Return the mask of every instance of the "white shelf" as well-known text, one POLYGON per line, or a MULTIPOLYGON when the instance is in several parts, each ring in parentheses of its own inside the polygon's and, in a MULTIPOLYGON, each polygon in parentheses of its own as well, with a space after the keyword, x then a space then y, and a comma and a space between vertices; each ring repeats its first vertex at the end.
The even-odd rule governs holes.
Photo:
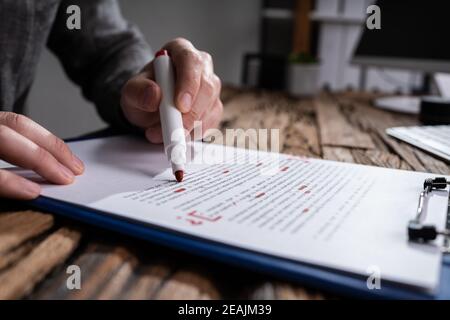
POLYGON ((293 15, 292 10, 288 9, 271 8, 267 8, 262 11, 262 16, 265 18, 276 19, 285 20, 289 20, 293 18, 293 15))
POLYGON ((339 24, 344 24, 361 25, 366 20, 362 17, 358 16, 352 16, 327 14, 318 12, 313 12, 309 15, 312 20, 326 23, 339 24))

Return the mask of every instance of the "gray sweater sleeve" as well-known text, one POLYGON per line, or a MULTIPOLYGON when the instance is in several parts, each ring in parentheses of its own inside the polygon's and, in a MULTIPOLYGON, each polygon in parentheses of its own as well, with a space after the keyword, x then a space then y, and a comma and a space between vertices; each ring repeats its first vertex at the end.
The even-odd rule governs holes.
POLYGON ((112 126, 123 129, 131 129, 132 127, 126 120, 120 108, 120 91, 122 87, 129 78, 140 71, 146 63, 152 59, 152 53, 144 38, 137 28, 129 23, 122 17, 117 0, 63 0, 60 6, 48 40, 48 48, 57 55, 69 77, 82 88, 83 95, 95 104, 101 117, 112 126), (66 21, 69 16, 66 12, 67 6, 76 4, 81 8, 81 30, 69 30, 66 26, 66 21))

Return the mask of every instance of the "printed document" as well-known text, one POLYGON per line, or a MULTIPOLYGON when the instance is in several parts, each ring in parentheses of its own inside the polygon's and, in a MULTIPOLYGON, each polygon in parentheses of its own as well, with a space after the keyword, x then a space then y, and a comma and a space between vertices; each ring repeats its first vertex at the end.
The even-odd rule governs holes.
MULTIPOLYGON (((407 223, 416 214, 418 199, 425 178, 434 176, 429 174, 304 158, 288 155, 255 151, 202 143, 190 143, 189 158, 184 182, 176 183, 162 146, 152 145, 135 137, 114 137, 70 143, 72 149, 85 163, 87 171, 70 186, 43 185, 44 196, 92 208, 151 226, 157 226, 205 239, 294 261, 351 273, 366 278, 376 269, 382 280, 397 282, 425 291, 433 291, 438 285, 442 257, 437 243, 413 244, 407 241, 407 223)), ((427 221, 444 228, 448 204, 448 191, 433 192, 428 204, 427 221)))

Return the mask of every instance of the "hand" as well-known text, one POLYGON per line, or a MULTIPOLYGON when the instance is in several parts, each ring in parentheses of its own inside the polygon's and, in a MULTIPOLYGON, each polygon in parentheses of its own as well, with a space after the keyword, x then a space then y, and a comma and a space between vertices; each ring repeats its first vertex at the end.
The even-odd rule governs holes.
MULTIPOLYGON (((188 41, 184 39, 175 39, 162 47, 170 53, 176 74, 176 78, 174 102, 176 107, 182 112, 183 124, 188 134, 193 130, 195 121, 202 121, 202 130, 203 134, 208 129, 217 127, 221 119, 223 107, 220 97, 221 83, 219 78, 214 73, 212 59, 209 54, 198 50, 188 41)), ((122 89, 121 104, 124 114, 130 123, 145 130, 145 134, 148 140, 153 143, 163 143, 162 134, 158 109, 161 98, 161 89, 154 80, 153 62, 149 62, 139 74, 129 80, 122 89)))
MULTIPOLYGON (((36 123, 24 116, 9 112, 0 112, 0 159, 26 169, 31 169, 50 182, 58 184, 68 184, 73 182, 75 175, 81 174, 84 170, 84 165, 70 150, 64 142, 36 123)), ((36 183, 26 179, 6 170, 0 170, 0 197, 4 197, 27 200, 33 199, 39 196, 40 192, 40 186, 36 183)))

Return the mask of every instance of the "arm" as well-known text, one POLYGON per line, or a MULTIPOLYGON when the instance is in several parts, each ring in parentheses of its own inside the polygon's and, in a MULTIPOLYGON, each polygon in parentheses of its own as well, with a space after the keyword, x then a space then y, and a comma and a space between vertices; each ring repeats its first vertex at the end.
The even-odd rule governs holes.
MULTIPOLYGON (((123 19, 116 0, 63 0, 50 37, 48 45, 60 58, 70 78, 82 87, 84 96, 94 102, 104 120, 117 127, 138 129, 144 133, 150 142, 162 143, 162 137, 158 109, 161 97, 159 86, 154 82, 152 55, 150 50, 139 31, 123 19), (69 4, 78 4, 81 9, 81 30, 68 30, 65 25, 68 15, 64 12, 69 4)), ((183 123, 188 134, 193 131, 195 121, 201 121, 202 132, 206 134, 207 130, 218 125, 222 112, 222 104, 220 100, 221 81, 214 72, 212 58, 208 53, 197 50, 189 41, 179 38, 168 42, 163 48, 168 50, 172 57, 176 73, 175 104, 183 114, 183 123)))
POLYGON ((133 76, 138 73, 151 58, 152 54, 141 33, 123 18, 116 0, 62 0, 60 7, 48 41, 48 46, 59 58, 68 76, 82 88, 83 95, 95 104, 101 117, 111 125, 121 128, 131 128, 124 116, 120 106, 120 92, 124 84, 133 76), (81 8, 81 30, 69 30, 66 26, 66 21, 69 16, 66 12, 66 7, 75 4, 81 8))
MULTIPOLYGON (((150 50, 139 32, 128 24, 121 16, 116 0, 71 0, 69 4, 79 4, 82 12, 82 30, 68 30, 65 25, 67 16, 65 12, 68 5, 65 0, 62 3, 47 44, 58 56, 71 79, 81 86, 85 96, 96 104, 101 116, 113 126, 125 128, 139 128, 151 142, 161 143, 162 139, 158 108, 161 97, 160 88, 154 80, 153 63, 150 50)), ((76 176, 83 173, 84 165, 71 151, 63 141, 26 117, 12 113, 0 112, 0 159, 21 167, 33 170, 48 181, 58 184, 67 184, 72 182, 76 176)), ((221 81, 214 72, 212 60, 210 55, 197 49, 186 39, 176 39, 163 46, 171 54, 176 72, 175 104, 183 114, 183 123, 187 133, 192 132, 196 120, 200 122, 204 134, 219 123, 222 112, 222 104, 220 100, 221 81)), ((6 197, 22 199, 33 199, 39 195, 40 187, 37 183, 23 178, 7 170, 0 170, 0 197, 6 197)))

